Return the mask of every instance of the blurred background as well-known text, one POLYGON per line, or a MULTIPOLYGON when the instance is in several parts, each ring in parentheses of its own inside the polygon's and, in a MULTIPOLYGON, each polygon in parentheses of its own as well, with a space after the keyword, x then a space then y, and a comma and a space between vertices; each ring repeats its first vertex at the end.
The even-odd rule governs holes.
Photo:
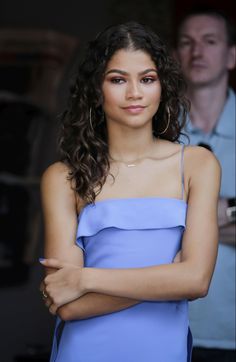
MULTIPOLYGON (((43 230, 39 190, 40 177, 47 166, 57 160, 56 141, 59 116, 65 105, 71 80, 76 70, 76 63, 83 54, 87 42, 108 25, 129 20, 136 20, 151 26, 171 47, 174 43, 175 29, 181 17, 196 1, 182 0, 93 0, 42 1, 22 0, 1 0, 0 5, 0 322, 0 362, 48 361, 54 323, 54 319, 45 308, 38 290, 43 271, 37 260, 43 254, 43 230)), ((221 9, 235 17, 235 1, 209 1, 203 2, 221 9)), ((235 87, 235 74, 232 74, 231 84, 235 87)))

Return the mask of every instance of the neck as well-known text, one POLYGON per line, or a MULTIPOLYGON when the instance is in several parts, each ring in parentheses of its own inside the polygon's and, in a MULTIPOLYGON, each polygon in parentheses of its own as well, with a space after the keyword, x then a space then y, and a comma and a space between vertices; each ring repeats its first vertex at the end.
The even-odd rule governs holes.
POLYGON ((112 127, 112 129, 108 129, 109 152, 111 159, 127 163, 148 157, 152 156, 154 144, 156 143, 156 139, 153 138, 152 131, 151 129, 134 129, 118 127, 112 127))
POLYGON ((220 115, 224 107, 227 95, 227 81, 223 82, 217 85, 201 87, 193 87, 189 86, 188 90, 187 95, 191 102, 190 118, 193 125, 201 129, 204 133, 209 133, 213 130, 216 125, 220 115))

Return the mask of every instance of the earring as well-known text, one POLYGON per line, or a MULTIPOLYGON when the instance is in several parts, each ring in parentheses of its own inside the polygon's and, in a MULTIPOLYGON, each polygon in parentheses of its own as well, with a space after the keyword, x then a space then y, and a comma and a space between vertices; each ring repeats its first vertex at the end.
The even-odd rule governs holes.
POLYGON ((92 120, 92 108, 89 108, 89 119, 90 127, 92 131, 93 133, 94 131, 92 120))
POLYGON ((165 108, 167 109, 168 117, 166 128, 161 132, 158 132, 158 135, 161 135, 165 133, 169 127, 170 123, 170 111, 168 106, 165 108))

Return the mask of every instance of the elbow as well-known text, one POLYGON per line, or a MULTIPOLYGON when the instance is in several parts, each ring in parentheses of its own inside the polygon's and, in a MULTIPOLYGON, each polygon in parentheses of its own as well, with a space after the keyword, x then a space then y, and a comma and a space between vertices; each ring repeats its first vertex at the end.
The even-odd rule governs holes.
POLYGON ((209 289, 210 283, 208 279, 206 278, 198 278, 197 282, 196 279, 194 285, 194 286, 191 297, 189 298, 194 299, 203 298, 207 296, 209 289))
POLYGON ((200 285, 196 291, 196 298, 203 298, 207 296, 209 288, 209 284, 208 286, 203 284, 201 285, 200 285))
POLYGON ((209 289, 210 285, 210 281, 208 278, 206 281, 205 279, 202 283, 201 293, 201 297, 206 297, 208 294, 209 289))

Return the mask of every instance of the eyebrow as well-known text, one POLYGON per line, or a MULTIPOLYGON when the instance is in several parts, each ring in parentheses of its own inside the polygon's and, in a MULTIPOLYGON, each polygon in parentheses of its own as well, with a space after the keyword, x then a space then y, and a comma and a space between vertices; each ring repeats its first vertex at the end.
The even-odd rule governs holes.
MULTIPOLYGON (((209 32, 210 33, 206 33, 201 36, 205 37, 218 37, 218 34, 209 32)), ((192 35, 186 34, 184 33, 179 35, 181 36, 179 37, 180 39, 183 38, 192 38, 192 35)))
MULTIPOLYGON (((123 75, 129 75, 129 73, 125 71, 118 69, 112 69, 108 71, 104 74, 107 75, 111 73, 117 73, 123 75)), ((144 75, 150 72, 156 72, 157 74, 157 70, 153 68, 148 68, 150 69, 147 69, 143 71, 138 73, 140 75, 144 75)))

